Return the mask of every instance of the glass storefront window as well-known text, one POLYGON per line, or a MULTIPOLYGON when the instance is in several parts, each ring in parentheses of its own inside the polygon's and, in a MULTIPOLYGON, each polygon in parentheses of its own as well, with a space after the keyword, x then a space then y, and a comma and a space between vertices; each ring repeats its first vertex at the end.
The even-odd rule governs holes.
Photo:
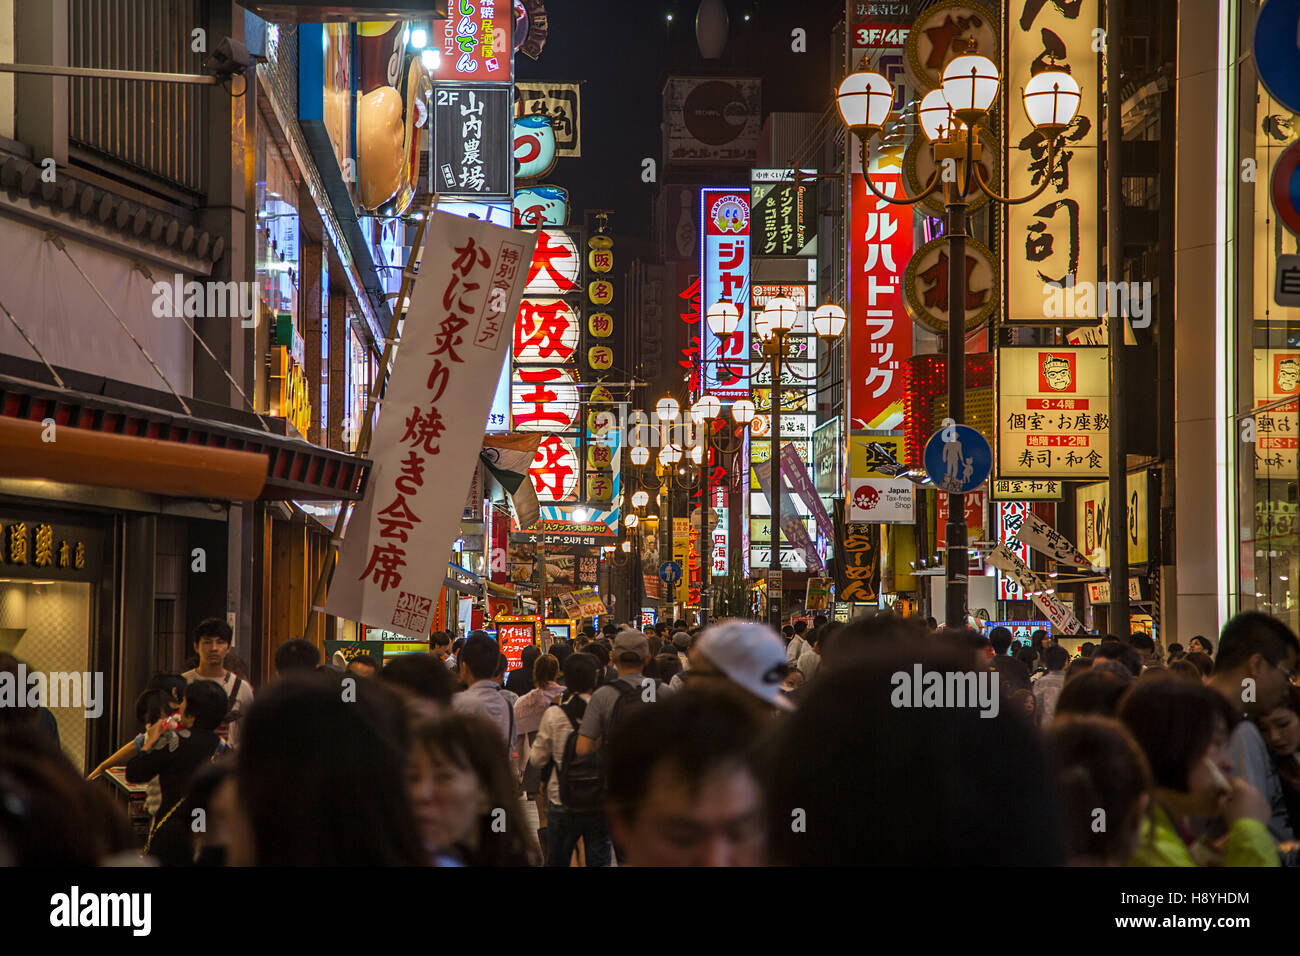
MULTIPOLYGON (((1300 252, 1300 241, 1281 221, 1271 201, 1270 178, 1284 152, 1300 139, 1300 126, 1291 110, 1274 100, 1250 70, 1243 70, 1244 94, 1237 99, 1244 114, 1235 128, 1244 131, 1239 142, 1238 164, 1254 159, 1254 177, 1239 176, 1240 213, 1236 221, 1251 226, 1250 242, 1237 242, 1238 342, 1242 349, 1250 342, 1249 372, 1240 361, 1237 367, 1251 378, 1242 384, 1252 397, 1252 410, 1237 422, 1242 457, 1249 459, 1253 447, 1253 465, 1242 462, 1241 543, 1240 565, 1242 604, 1279 617, 1294 629, 1300 626, 1300 603, 1297 522, 1298 448, 1300 436, 1300 309, 1279 305, 1275 296, 1279 257, 1300 252)), ((1240 44, 1249 46, 1254 30, 1254 5, 1244 4, 1240 44)))

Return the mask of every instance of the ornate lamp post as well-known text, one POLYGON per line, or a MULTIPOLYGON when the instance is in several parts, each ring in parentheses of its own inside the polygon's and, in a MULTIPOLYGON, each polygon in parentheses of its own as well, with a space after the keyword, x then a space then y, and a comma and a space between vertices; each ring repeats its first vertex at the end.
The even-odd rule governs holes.
MULTIPOLYGON (((781 507, 782 485, 780 466, 781 387, 784 373, 805 382, 816 382, 829 368, 829 348, 813 376, 801 375, 786 359, 787 339, 798 323, 799 307, 789 298, 775 298, 767 302, 763 311, 755 318, 755 331, 762 344, 763 361, 771 371, 770 484, 772 554, 768 570, 781 568, 781 507)), ((814 312, 813 326, 817 336, 829 342, 841 336, 846 325, 843 308, 829 303, 814 312)), ((724 344, 737 330, 740 314, 718 308, 726 303, 716 303, 707 313, 710 329, 724 344)), ((783 599, 782 592, 769 592, 769 620, 773 627, 780 629, 783 599)), ((733 416, 739 424, 747 424, 754 419, 753 403, 742 399, 733 405, 733 416)))
MULTIPOLYGON (((949 417, 961 424, 965 413, 965 335, 967 194, 973 184, 993 201, 1009 205, 1032 201, 1051 183, 1061 136, 1073 119, 1081 98, 1078 84, 1069 73, 1050 71, 1037 74, 1021 91, 1026 114, 1049 146, 1048 166, 1039 187, 1027 196, 1014 198, 998 195, 983 178, 978 124, 986 119, 1002 82, 995 62, 982 55, 968 52, 954 58, 944 69, 941 87, 923 97, 917 116, 932 146, 936 171, 922 193, 904 200, 883 195, 871 181, 865 155, 862 174, 867 186, 881 201, 906 205, 916 204, 942 186, 947 216, 946 231, 949 265, 948 289, 947 376, 949 417)), ((892 83, 880 73, 861 71, 846 77, 838 89, 837 102, 843 123, 866 144, 884 128, 895 92, 892 83)), ((965 627, 967 604, 967 536, 963 495, 949 492, 945 572, 946 622, 949 627, 965 627)))

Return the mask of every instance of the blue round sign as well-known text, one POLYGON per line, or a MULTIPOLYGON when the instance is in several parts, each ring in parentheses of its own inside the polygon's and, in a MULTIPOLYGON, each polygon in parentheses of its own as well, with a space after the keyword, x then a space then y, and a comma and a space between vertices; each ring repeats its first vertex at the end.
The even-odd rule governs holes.
POLYGON ((965 494, 973 491, 986 481, 991 473, 992 453, 988 442, 980 433, 966 425, 958 424, 942 427, 931 436, 927 443, 924 454, 925 470, 936 487, 945 492, 965 494))
POLYGON ((1300 0, 1266 0, 1257 15, 1253 49, 1254 57, 1260 81, 1273 98, 1293 112, 1300 112, 1300 70, 1296 70, 1297 56, 1297 37, 1300 33, 1300 0))
POLYGON ((673 585, 681 579, 682 575, 682 569, 679 563, 672 561, 667 561, 662 564, 659 570, 658 574, 661 580, 666 584, 673 585))

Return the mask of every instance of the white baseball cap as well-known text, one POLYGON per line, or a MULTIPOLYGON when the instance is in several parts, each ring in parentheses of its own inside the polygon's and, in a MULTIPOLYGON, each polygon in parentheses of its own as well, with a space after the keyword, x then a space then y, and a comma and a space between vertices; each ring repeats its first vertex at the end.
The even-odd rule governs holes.
POLYGON ((752 622, 728 621, 708 628, 700 636, 695 649, 733 683, 759 698, 783 710, 794 711, 796 706, 782 691, 782 684, 789 671, 783 644, 770 627, 752 622))

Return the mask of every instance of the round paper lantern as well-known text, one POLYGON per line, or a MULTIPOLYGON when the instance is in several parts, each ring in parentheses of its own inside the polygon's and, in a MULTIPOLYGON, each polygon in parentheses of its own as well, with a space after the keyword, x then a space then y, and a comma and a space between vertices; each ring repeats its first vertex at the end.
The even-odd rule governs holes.
POLYGON ((595 280, 589 284, 589 298, 592 304, 599 305, 605 305, 611 302, 613 298, 614 291, 612 283, 607 280, 595 280))
POLYGON ((603 346, 594 346, 588 350, 588 363, 591 369, 601 371, 609 369, 612 365, 613 359, 613 352, 609 347, 603 346))
POLYGON ((589 331, 592 336, 599 338, 609 337, 612 333, 613 319, 609 313, 601 312, 597 312, 590 315, 588 321, 589 331))
POLYGON ((613 255, 611 250, 592 249, 589 253, 588 258, 589 266, 593 272, 601 274, 607 273, 612 269, 613 263, 613 255))

